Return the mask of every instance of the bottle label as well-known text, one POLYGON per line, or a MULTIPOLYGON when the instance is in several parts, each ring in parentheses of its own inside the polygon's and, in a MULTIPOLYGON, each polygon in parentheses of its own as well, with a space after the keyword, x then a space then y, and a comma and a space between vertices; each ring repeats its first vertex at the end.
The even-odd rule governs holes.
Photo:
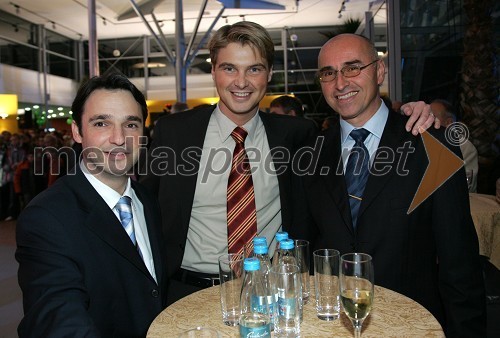
POLYGON ((240 337, 245 338, 267 338, 271 337, 270 331, 270 326, 271 325, 267 324, 266 325, 259 327, 247 327, 240 325, 240 337))
POLYGON ((279 316, 281 316, 287 318, 291 318, 295 316, 296 304, 296 299, 294 298, 285 298, 279 297, 278 300, 278 308, 279 316))
POLYGON ((266 314, 268 314, 268 301, 266 297, 262 296, 252 295, 251 305, 253 313, 254 312, 258 312, 266 314))
POLYGON ((271 296, 267 296, 267 298, 269 309, 269 314, 271 322, 273 322, 274 312, 275 304, 275 300, 273 295, 269 295, 271 296))

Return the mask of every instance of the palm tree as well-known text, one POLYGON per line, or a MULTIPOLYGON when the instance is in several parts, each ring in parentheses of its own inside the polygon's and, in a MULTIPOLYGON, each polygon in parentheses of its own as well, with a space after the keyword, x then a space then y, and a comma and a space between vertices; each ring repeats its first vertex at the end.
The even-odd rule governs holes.
POLYGON ((468 125, 471 142, 476 146, 480 157, 487 162, 492 161, 495 155, 492 146, 500 127, 500 114, 497 100, 498 88, 497 68, 495 64, 497 57, 497 52, 495 46, 493 20, 491 16, 495 0, 463 0, 464 12, 466 19, 466 26, 463 40, 464 48, 461 76, 460 99, 460 111, 464 121, 468 125))

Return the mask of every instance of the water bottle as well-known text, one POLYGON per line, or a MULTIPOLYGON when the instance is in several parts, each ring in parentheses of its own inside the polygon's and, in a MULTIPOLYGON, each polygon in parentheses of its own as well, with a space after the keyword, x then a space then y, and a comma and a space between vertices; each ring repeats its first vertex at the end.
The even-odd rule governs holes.
POLYGON ((262 236, 258 236, 260 237, 254 237, 253 240, 254 246, 259 245, 257 244, 262 244, 266 245, 267 248, 267 238, 262 236))
POLYGON ((276 244, 274 252, 272 261, 273 263, 274 266, 275 264, 275 260, 277 265, 277 257, 278 251, 280 247, 280 242, 285 239, 288 239, 288 233, 283 231, 278 231, 280 232, 277 232, 275 237, 276 239, 276 244))
POLYGON ((267 298, 267 292, 261 278, 260 267, 260 260, 255 257, 244 259, 244 265, 245 275, 242 288, 240 302, 241 315, 239 323, 240 331, 240 337, 271 337, 271 332, 269 312, 269 308, 267 298))
POLYGON ((269 311, 271 326, 271 330, 273 330, 273 320, 274 308, 276 301, 277 296, 272 294, 272 290, 270 278, 270 274, 271 264, 270 259, 268 255, 268 246, 262 243, 259 243, 254 246, 254 252, 255 256, 260 262, 260 272, 264 286, 267 292, 267 299, 269 307, 269 311))
MULTIPOLYGON (((267 238, 262 236, 258 236, 260 237, 254 237, 252 241, 253 246, 255 249, 255 246, 259 244, 263 244, 267 246, 267 238)), ((254 257, 255 255, 254 250, 250 253, 249 257, 254 257)))
MULTIPOLYGON (((290 239, 285 239, 280 242, 280 247, 277 253, 273 259, 273 266, 284 265, 293 265, 298 266, 297 260, 295 256, 295 249, 294 251, 295 244, 294 240, 290 239)), ((301 295, 299 300, 293 300, 289 299, 288 301, 293 302, 298 301, 299 303, 300 323, 303 319, 303 301, 301 295)), ((282 304, 277 305, 281 308, 282 304)), ((300 285, 301 289, 303 287, 300 285)), ((289 307, 289 305, 286 306, 289 307)))
POLYGON ((285 239, 280 242, 280 246, 273 258, 273 266, 280 265, 288 264, 297 265, 297 261, 295 257, 294 249, 295 245, 293 240, 289 239, 285 239))

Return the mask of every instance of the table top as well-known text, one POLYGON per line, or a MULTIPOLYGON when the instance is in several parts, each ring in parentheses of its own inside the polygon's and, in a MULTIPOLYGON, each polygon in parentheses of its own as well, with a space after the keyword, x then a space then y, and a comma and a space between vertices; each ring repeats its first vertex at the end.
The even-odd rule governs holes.
POLYGON ((478 237, 480 250, 480 254, 489 258, 491 263, 500 269, 500 205, 496 200, 496 196, 482 194, 470 193, 469 195, 471 214, 476 230, 478 237))
MULTIPOLYGON (((393 291, 379 286, 375 286, 374 304, 371 312, 363 324, 362 337, 445 337, 442 329, 437 320, 421 305, 409 298, 393 291)), ((194 293, 174 303, 160 313, 150 326, 147 337, 151 338, 158 337, 175 337, 182 332, 200 326, 215 329, 224 337, 239 337, 239 327, 231 327, 224 325, 222 321, 220 301, 220 286, 215 286, 194 293)), ((353 337, 352 324, 343 312, 340 318, 330 322, 321 320, 316 317, 314 294, 314 281, 311 277, 311 296, 309 302, 304 307, 304 319, 301 325, 301 337, 353 337)))

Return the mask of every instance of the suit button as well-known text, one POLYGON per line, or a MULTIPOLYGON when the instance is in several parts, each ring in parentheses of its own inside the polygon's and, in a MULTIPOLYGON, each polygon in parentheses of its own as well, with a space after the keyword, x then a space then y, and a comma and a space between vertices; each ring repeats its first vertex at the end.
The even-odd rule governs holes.
POLYGON ((159 297, 159 291, 155 289, 154 288, 151 292, 152 297, 157 298, 159 297))

